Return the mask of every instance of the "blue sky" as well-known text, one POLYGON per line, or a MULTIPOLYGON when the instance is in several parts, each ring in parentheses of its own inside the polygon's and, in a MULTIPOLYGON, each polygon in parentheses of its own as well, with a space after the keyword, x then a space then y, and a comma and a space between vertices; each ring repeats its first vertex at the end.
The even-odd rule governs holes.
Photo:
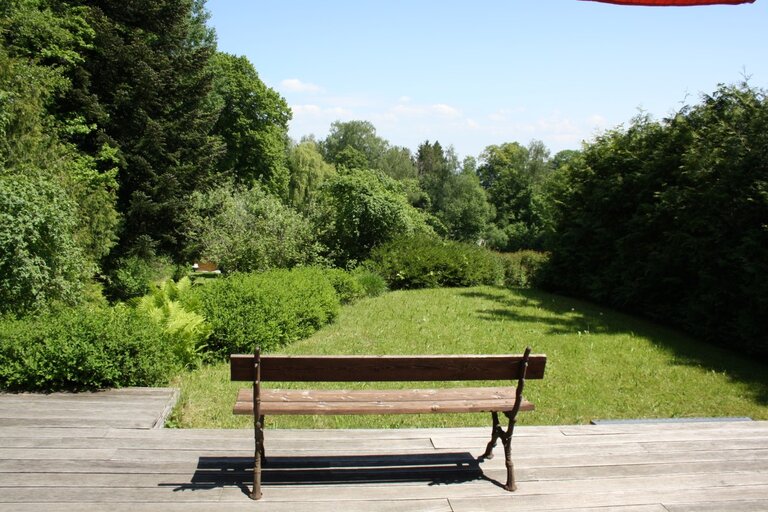
POLYGON ((719 83, 737 83, 747 76, 752 86, 768 89, 768 0, 743 5, 676 8, 628 7, 572 0, 207 0, 221 51, 248 56, 264 82, 282 95, 294 111, 289 133, 295 140, 310 134, 323 139, 334 120, 368 120, 374 124, 378 134, 393 143, 413 150, 426 139, 454 146, 460 156, 478 156, 487 145, 541 139, 553 152, 576 148, 602 131, 626 123, 641 110, 659 119, 715 90, 719 83))

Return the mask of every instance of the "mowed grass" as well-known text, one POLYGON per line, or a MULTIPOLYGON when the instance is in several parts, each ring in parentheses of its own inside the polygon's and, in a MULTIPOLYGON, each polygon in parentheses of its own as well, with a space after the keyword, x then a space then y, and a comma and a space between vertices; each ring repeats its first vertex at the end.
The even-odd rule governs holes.
MULTIPOLYGON (((338 320, 310 337, 283 349, 283 354, 488 354, 521 353, 527 345, 549 357, 544 380, 528 380, 524 394, 537 405, 537 411, 520 414, 518 425, 579 424, 599 419, 748 416, 754 419, 768 419, 768 366, 724 349, 698 342, 676 331, 576 300, 532 290, 510 290, 488 287, 393 292, 343 308, 338 320)), ((230 383, 227 362, 179 375, 174 384, 182 388, 181 400, 171 421, 175 426, 191 428, 245 428, 252 425, 250 417, 233 416, 232 407, 238 389, 248 383, 230 383)), ((266 428, 383 428, 394 427, 489 426, 488 414, 356 416, 268 416, 266 428)), ((355 388, 368 387, 425 387, 457 385, 453 383, 345 384, 318 384, 311 387, 355 388)), ((304 384, 264 383, 269 387, 308 387, 304 384)))

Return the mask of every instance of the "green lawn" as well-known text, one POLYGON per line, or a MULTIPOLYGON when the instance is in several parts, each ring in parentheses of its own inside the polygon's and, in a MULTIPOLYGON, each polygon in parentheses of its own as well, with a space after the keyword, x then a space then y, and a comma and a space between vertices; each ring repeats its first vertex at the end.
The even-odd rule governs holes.
MULTIPOLYGON (((538 406, 536 412, 520 414, 519 424, 576 424, 598 419, 722 416, 748 416, 754 419, 768 419, 768 366, 717 347, 703 344, 672 330, 580 301, 532 290, 507 290, 489 286, 464 289, 439 289, 393 292, 343 308, 338 320, 310 337, 283 349, 284 354, 382 354, 521 353, 527 344, 537 353, 547 353, 548 364, 544 380, 531 380, 526 387, 526 396, 538 406)), ((251 426, 250 418, 232 416, 231 410, 237 388, 245 384, 228 382, 228 362, 180 375, 173 384, 182 387, 182 397, 171 424, 191 428, 223 428, 251 426)), ((293 428, 298 427, 377 428, 404 426, 489 426, 489 415, 456 414, 415 416, 267 417, 267 427, 293 428)), ((357 387, 349 383, 327 387, 357 387)), ((420 383, 413 386, 428 387, 432 385, 420 383)))

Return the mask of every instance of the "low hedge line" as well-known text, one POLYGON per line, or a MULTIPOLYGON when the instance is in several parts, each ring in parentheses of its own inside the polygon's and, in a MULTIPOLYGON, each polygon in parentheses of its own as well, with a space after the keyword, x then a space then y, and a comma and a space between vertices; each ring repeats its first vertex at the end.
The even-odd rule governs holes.
POLYGON ((375 248, 366 264, 384 277, 392 289, 405 289, 439 287, 465 287, 479 285, 501 285, 509 287, 529 287, 535 284, 537 274, 541 271, 548 260, 548 254, 532 251, 523 251, 505 254, 496 253, 478 245, 437 239, 428 237, 413 237, 399 239, 375 248))
POLYGON ((87 390, 112 387, 161 385, 166 383, 175 365, 170 343, 151 319, 125 306, 110 308, 78 308, 21 320, 7 319, 0 321, 0 389, 19 391, 87 390))
POLYGON ((198 364, 204 359, 222 359, 233 353, 251 353, 255 346, 271 351, 310 335, 336 317, 341 305, 382 293, 388 285, 396 289, 447 286, 473 286, 482 284, 516 286, 529 286, 547 257, 530 251, 508 255, 500 255, 475 245, 418 237, 398 240, 376 248, 366 265, 351 272, 311 267, 232 275, 193 286, 186 280, 162 285, 143 298, 113 307, 82 307, 15 319, 0 319, 0 389, 34 391, 79 390, 114 387, 164 385, 174 370, 198 364))
POLYGON ((376 248, 372 251, 367 264, 386 279, 392 289, 405 289, 460 286, 464 287, 485 284, 501 284, 503 280, 503 268, 498 258, 491 252, 479 246, 429 237, 414 237, 399 239, 376 248))
POLYGON ((30 391, 87 390, 115 387, 166 385, 173 372, 185 366, 195 366, 205 359, 219 359, 238 352, 251 353, 257 344, 265 351, 270 351, 311 334, 337 316, 341 302, 350 303, 365 296, 379 294, 385 285, 382 278, 367 270, 352 272, 314 268, 302 268, 291 270, 277 270, 254 274, 235 274, 191 287, 188 280, 164 283, 145 297, 112 307, 84 307, 30 316, 22 319, 0 318, 0 389, 10 391, 30 391))

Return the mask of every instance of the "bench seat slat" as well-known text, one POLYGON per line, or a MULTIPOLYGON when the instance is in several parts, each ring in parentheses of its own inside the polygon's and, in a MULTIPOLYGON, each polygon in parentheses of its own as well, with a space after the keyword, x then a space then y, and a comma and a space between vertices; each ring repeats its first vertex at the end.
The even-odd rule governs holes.
MULTIPOLYGON (((497 388, 447 388, 423 390, 416 389, 412 390, 296 390, 262 389, 261 413, 265 415, 287 415, 310 414, 326 415, 343 414, 403 414, 508 411, 514 407, 515 399, 515 387, 499 387, 497 388)), ((234 409, 235 414, 253 415, 252 389, 240 389, 234 409)), ((520 410, 529 411, 534 409, 534 405, 524 399, 520 410)))

